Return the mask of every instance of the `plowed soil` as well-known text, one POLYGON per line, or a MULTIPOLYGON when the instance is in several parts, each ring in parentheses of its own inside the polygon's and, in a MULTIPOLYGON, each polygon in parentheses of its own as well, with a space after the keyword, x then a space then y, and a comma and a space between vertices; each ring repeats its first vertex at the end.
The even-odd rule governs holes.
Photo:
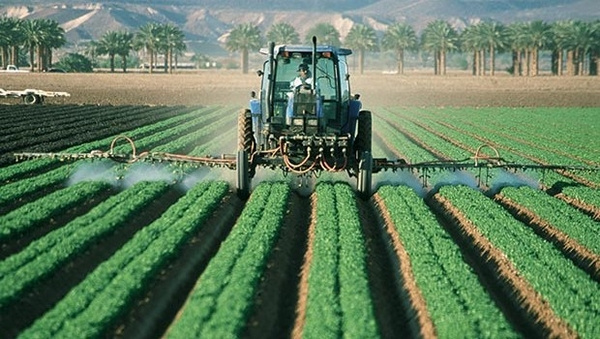
MULTIPOLYGON (((570 77, 540 76, 536 77, 515 77, 505 74, 488 77, 475 77, 467 73, 452 73, 446 76, 436 76, 426 73, 408 73, 404 75, 374 73, 353 74, 351 78, 352 91, 360 93, 365 109, 377 106, 527 106, 600 106, 600 77, 570 77)), ((212 70, 170 74, 158 73, 99 73, 83 74, 69 73, 65 74, 53 73, 3 74, 0 86, 6 90, 41 89, 47 91, 66 91, 72 95, 66 98, 47 98, 47 104, 86 104, 137 105, 142 104, 157 105, 162 104, 171 105, 248 104, 250 90, 259 90, 261 80, 255 73, 243 74, 238 70, 212 70)), ((19 99, 0 99, 0 103, 13 103, 19 99)))

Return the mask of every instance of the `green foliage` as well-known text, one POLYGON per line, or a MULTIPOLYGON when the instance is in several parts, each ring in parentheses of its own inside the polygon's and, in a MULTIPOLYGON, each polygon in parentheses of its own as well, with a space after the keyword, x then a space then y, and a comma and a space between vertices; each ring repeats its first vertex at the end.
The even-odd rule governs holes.
POLYGON ((277 44, 298 44, 300 41, 299 35, 293 26, 287 23, 282 22, 273 25, 267 33, 267 40, 270 42, 274 42, 277 44))
MULTIPOLYGON (((218 205, 229 188, 225 182, 203 182, 192 189, 182 198, 168 209, 160 218, 141 230, 127 243, 108 260, 104 262, 88 276, 51 310, 35 322, 32 327, 22 333, 21 338, 30 338, 42 336, 63 337, 80 337, 84 332, 86 337, 100 336, 115 319, 126 310, 134 299, 147 285, 150 280, 168 261, 191 235, 204 225, 206 219, 218 205)), ((145 183, 145 185, 160 185, 160 183, 145 183)))
POLYGON ((57 68, 63 69, 67 72, 77 72, 86 73, 93 72, 93 69, 91 60, 84 56, 80 54, 76 53, 69 53, 60 59, 60 61, 54 65, 57 68))
POLYGON ((308 281, 308 298, 303 336, 310 338, 338 337, 343 336, 362 338, 373 338, 379 335, 369 288, 366 266, 366 249, 355 201, 356 197, 351 187, 344 183, 334 184, 323 182, 316 187, 317 201, 317 219, 313 247, 313 252, 308 281))
POLYGON ((600 336, 600 327, 596 321, 600 310, 600 285, 568 259, 551 243, 537 236, 532 229, 515 220, 511 215, 480 192, 464 186, 445 186, 440 189, 439 193, 465 214, 481 233, 492 242, 494 246, 501 250, 518 271, 549 304, 556 314, 567 321, 578 333, 582 337, 594 338, 600 336))
POLYGON ((121 226, 132 216, 160 194, 165 191, 167 185, 160 182, 151 183, 142 182, 130 189, 110 198, 90 211, 85 215, 33 242, 24 250, 0 262, 0 306, 5 306, 16 298, 28 288, 63 265, 67 260, 80 253, 103 236, 121 226))
POLYGON ((328 23, 319 23, 309 29, 305 36, 304 43, 308 44, 312 44, 312 37, 315 36, 317 37, 317 44, 324 45, 341 46, 340 33, 332 24, 328 23))
POLYGON ((243 328, 247 323, 247 318, 255 300, 255 293, 280 230, 287 206, 289 187, 286 183, 271 183, 265 182, 256 188, 231 232, 205 270, 198 281, 184 308, 182 315, 169 332, 167 337, 178 338, 190 338, 205 337, 212 338, 239 337, 243 328))
POLYGON ((410 188, 403 186, 384 186, 379 189, 378 193, 383 199, 404 247, 409 255, 413 274, 427 306, 428 311, 440 338, 480 338, 484 337, 497 338, 518 337, 507 320, 478 279, 477 275, 463 259, 460 249, 452 239, 438 223, 435 216, 428 208, 420 197, 410 188))

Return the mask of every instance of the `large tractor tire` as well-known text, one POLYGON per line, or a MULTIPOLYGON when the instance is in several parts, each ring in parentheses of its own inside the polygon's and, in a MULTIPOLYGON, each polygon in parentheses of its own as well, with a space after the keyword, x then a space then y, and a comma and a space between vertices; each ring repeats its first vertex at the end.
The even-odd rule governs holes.
POLYGON ((241 149, 237 151, 236 164, 237 173, 236 182, 237 194, 240 199, 245 200, 249 197, 250 193, 250 186, 251 182, 249 165, 248 158, 248 154, 245 150, 241 149))
POLYGON ((358 162, 365 151, 371 153, 372 143, 372 117, 370 111, 360 111, 358 118, 358 125, 357 134, 354 143, 354 147, 355 155, 358 162))
POLYGON ((255 143, 254 138, 252 127, 252 119, 251 114, 249 109, 245 109, 244 111, 240 112, 238 119, 238 150, 244 150, 250 154, 255 143))
POLYGON ((366 200, 370 198, 371 194, 372 178, 372 172, 373 160, 371 152, 366 151, 361 154, 358 168, 357 187, 358 193, 360 197, 366 200))
POLYGON ((251 179, 254 175, 255 169, 256 168, 249 163, 249 157, 254 147, 254 138, 252 128, 252 120, 250 110, 246 109, 240 113, 238 120, 238 149, 236 159, 236 168, 237 172, 236 185, 238 197, 244 200, 248 198, 250 194, 251 179))

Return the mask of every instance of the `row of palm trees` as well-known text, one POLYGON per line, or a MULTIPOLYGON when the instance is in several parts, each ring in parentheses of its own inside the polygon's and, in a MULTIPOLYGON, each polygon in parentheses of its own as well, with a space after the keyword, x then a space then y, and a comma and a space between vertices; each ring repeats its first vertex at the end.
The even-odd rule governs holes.
POLYGON ((148 67, 149 72, 152 73, 156 67, 156 61, 159 55, 164 55, 164 71, 171 73, 176 63, 176 57, 186 50, 185 36, 182 30, 178 27, 170 23, 162 24, 152 22, 141 26, 137 32, 133 33, 125 31, 108 31, 103 35, 99 41, 92 41, 86 49, 86 53, 94 60, 97 55, 108 55, 111 73, 115 71, 115 59, 118 55, 122 60, 121 65, 124 73, 127 71, 127 59, 132 50, 139 51, 144 51, 149 58, 148 67))
MULTIPOLYGON (((512 72, 516 75, 534 76, 539 74, 539 55, 542 50, 552 51, 552 74, 563 75, 565 68, 568 75, 597 75, 600 62, 600 21, 588 22, 569 20, 549 24, 542 21, 520 22, 507 25, 492 21, 485 21, 471 25, 459 32, 444 20, 435 20, 428 24, 419 37, 411 26, 405 23, 396 23, 389 26, 380 40, 372 27, 361 24, 354 25, 342 43, 358 52, 359 72, 363 74, 365 51, 390 50, 397 54, 397 70, 400 75, 404 73, 405 52, 421 50, 429 52, 434 56, 434 74, 446 75, 448 53, 459 51, 470 53, 473 75, 495 75, 495 58, 499 52, 512 52, 512 72)), ((243 71, 247 73, 247 61, 248 51, 257 49, 263 44, 260 29, 252 24, 240 24, 233 29, 226 45, 229 50, 242 52, 241 62, 243 71)), ((340 35, 333 25, 326 23, 318 23, 307 32, 304 42, 309 43, 312 36, 316 36, 321 43, 341 46, 340 35)), ((266 35, 268 40, 287 44, 300 43, 300 38, 294 27, 286 23, 279 23, 272 26, 266 35)))
MULTIPOLYGON (((512 53, 512 70, 515 75, 536 76, 539 72, 539 55, 542 50, 551 51, 552 73, 558 75, 597 75, 600 62, 600 20, 593 22, 566 20, 549 24, 542 21, 520 22, 507 25, 492 21, 484 21, 469 26, 459 32, 446 21, 436 20, 429 23, 419 37, 411 26, 405 23, 396 23, 389 26, 380 39, 372 27, 361 24, 353 25, 342 44, 357 51, 359 72, 363 74, 366 51, 388 50, 394 51, 397 57, 397 70, 399 74, 404 74, 404 60, 406 51, 425 51, 433 54, 435 74, 446 75, 448 53, 460 51, 470 54, 473 75, 494 75, 496 55, 501 52, 512 53)), ((186 49, 184 34, 181 29, 172 24, 147 23, 134 33, 123 31, 108 31, 100 39, 89 44, 87 53, 93 59, 98 55, 109 55, 111 73, 115 71, 115 57, 121 56, 123 71, 127 69, 127 59, 131 51, 144 51, 149 58, 149 72, 152 73, 159 55, 164 55, 164 72, 171 72, 178 56, 186 49)), ((2 66, 18 63, 19 49, 24 48, 28 50, 30 69, 45 70, 52 64, 52 50, 63 46, 66 42, 63 30, 56 21, 45 19, 23 20, 4 16, 0 21, 0 59, 2 66)), ((248 73, 248 53, 265 45, 260 27, 249 23, 236 25, 230 32, 224 45, 231 52, 241 52, 241 68, 244 73, 248 73)), ((304 38, 304 43, 310 43, 311 36, 317 36, 320 43, 341 46, 340 32, 330 23, 317 23, 308 30, 304 38)), ((300 36, 294 27, 287 23, 278 23, 271 26, 266 35, 267 40, 278 43, 295 44, 301 42, 300 36)))
MULTIPOLYGON (((145 51, 149 58, 149 72, 153 72, 159 53, 165 56, 164 70, 171 72, 174 64, 174 59, 186 49, 184 34, 181 29, 172 24, 147 23, 135 33, 124 31, 108 31, 97 41, 92 41, 85 52, 94 60, 97 55, 109 55, 111 73, 115 71, 115 59, 118 55, 122 60, 123 72, 127 67, 127 59, 132 50, 145 51)), ((0 23, 0 64, 3 68, 10 64, 19 65, 19 54, 22 48, 28 49, 30 71, 40 71, 47 70, 53 64, 52 51, 66 45, 65 32, 56 21, 47 19, 38 19, 26 20, 10 17, 1 17, 0 23)))
POLYGON ((30 71, 40 71, 48 69, 52 64, 52 50, 63 46, 67 42, 64 36, 65 32, 56 21, 47 19, 24 20, 11 17, 2 17, 0 20, 0 64, 4 67, 9 64, 18 65, 18 58, 20 49, 24 48, 28 51, 29 59, 30 71))

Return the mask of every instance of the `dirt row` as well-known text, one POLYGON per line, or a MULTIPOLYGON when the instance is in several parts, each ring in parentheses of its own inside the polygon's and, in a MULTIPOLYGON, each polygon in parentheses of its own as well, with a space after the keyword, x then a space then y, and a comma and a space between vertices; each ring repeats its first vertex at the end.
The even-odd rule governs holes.
MULTIPOLYGON (((507 75, 499 75, 492 77, 475 77, 465 72, 457 72, 442 76, 413 72, 402 75, 393 75, 369 72, 363 74, 351 74, 352 91, 361 94, 363 105, 366 109, 381 106, 505 106, 521 107, 548 106, 600 107, 600 77, 556 77, 550 76, 528 77, 514 77, 507 75)), ((2 74, 2 88, 6 90, 22 90, 28 88, 42 89, 48 91, 66 91, 72 95, 66 98, 47 98, 47 104, 141 105, 193 105, 232 104, 246 107, 250 91, 260 89, 260 79, 255 73, 245 74, 230 70, 203 70, 196 72, 188 72, 175 74, 113 73, 66 74, 46 73, 2 74)), ((0 99, 0 103, 19 103, 18 99, 0 99)))

